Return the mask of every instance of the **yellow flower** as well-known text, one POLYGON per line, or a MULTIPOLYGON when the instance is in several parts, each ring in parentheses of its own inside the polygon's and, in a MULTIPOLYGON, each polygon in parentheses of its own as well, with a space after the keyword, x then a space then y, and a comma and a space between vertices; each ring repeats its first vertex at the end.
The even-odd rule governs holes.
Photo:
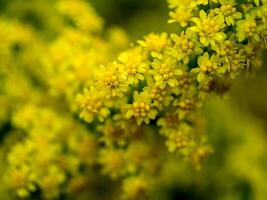
POLYGON ((61 13, 66 16, 76 24, 76 26, 82 30, 89 31, 98 31, 102 29, 103 23, 102 19, 98 16, 93 8, 85 1, 79 1, 65 0, 61 0, 56 3, 56 7, 60 13, 61 13))
POLYGON ((199 13, 199 18, 195 18, 197 17, 191 19, 195 24, 195 26, 190 27, 190 30, 194 32, 198 33, 200 42, 205 46, 208 46, 210 43, 212 47, 214 47, 216 43, 220 43, 221 42, 226 38, 226 34, 222 31, 225 26, 224 19, 223 15, 216 15, 211 10, 209 14, 208 14, 203 10, 202 9, 199 13))
MULTIPOLYGON (((186 118, 195 107, 196 109, 197 104, 196 97, 195 98, 194 93, 189 93, 185 95, 183 95, 179 98, 176 99, 173 103, 177 110, 176 111, 177 115, 178 113, 179 119, 185 119, 185 116, 186 118)), ((190 92, 192 92, 191 90, 190 92)))
POLYGON ((179 131, 174 131, 171 133, 170 133, 166 142, 166 146, 168 147, 169 152, 173 152, 177 151, 182 153, 182 150, 184 150, 189 147, 195 145, 194 141, 191 139, 188 133, 188 131, 182 130, 184 131, 177 130, 179 131))
POLYGON ((256 16, 260 17, 266 25, 267 17, 267 5, 266 1, 265 1, 262 6, 261 6, 256 10, 257 12, 256 11, 256 16))
POLYGON ((106 120, 104 124, 99 126, 98 129, 98 131, 100 131, 102 135, 100 139, 100 141, 102 141, 108 146, 116 145, 123 146, 124 146, 128 143, 126 142, 131 133, 131 131, 130 131, 125 128, 125 129, 118 124, 113 120, 109 119, 107 120, 106 120))
POLYGON ((224 68, 220 66, 220 61, 217 55, 212 55, 211 58, 207 52, 203 54, 205 55, 199 57, 198 60, 198 67, 191 70, 193 73, 197 73, 198 74, 197 77, 198 82, 201 82, 207 78, 209 78, 213 75, 215 75, 219 76, 223 74, 224 74, 225 70, 224 68))
MULTIPOLYGON (((177 8, 181 6, 187 6, 194 9, 197 9, 197 5, 207 5, 209 2, 209 0, 168 0, 169 6, 169 8, 177 8)), ((217 2, 217 0, 212 0, 212 2, 217 2)))
POLYGON ((109 109, 105 106, 105 94, 101 91, 96 90, 95 88, 91 87, 90 89, 86 89, 85 87, 83 94, 78 94, 76 98, 76 101, 79 106, 82 110, 80 114, 80 117, 89 123, 92 122, 95 117, 97 117, 100 121, 104 121, 104 120, 110 113, 109 109))
POLYGON ((49 166, 47 170, 47 174, 37 181, 40 187, 43 192, 43 196, 48 199, 52 199, 58 197, 60 194, 60 188, 66 179, 65 175, 58 167, 54 166, 49 166))
POLYGON ((134 118, 139 126, 140 125, 144 122, 144 123, 149 124, 150 120, 152 120, 156 118, 157 114, 157 110, 154 109, 151 105, 151 99, 150 99, 148 94, 144 92, 139 94, 135 90, 134 95, 134 100, 132 104, 128 106, 128 110, 126 113, 126 117, 127 119, 134 118))
POLYGON ((189 157, 190 161, 194 167, 198 170, 202 169, 201 168, 201 164, 203 161, 204 160, 215 151, 209 146, 199 146, 201 147, 197 147, 194 151, 192 151, 189 157))
POLYGON ((122 188, 123 189, 123 193, 122 198, 128 200, 146 199, 147 193, 149 189, 148 179, 141 175, 138 176, 128 177, 128 178, 124 180, 122 188))
POLYGON ((162 128, 160 128, 160 132, 161 134, 166 136, 171 135, 169 134, 173 132, 173 130, 177 129, 181 122, 178 114, 177 114, 172 111, 166 111, 165 115, 157 120, 157 125, 162 128))
POLYGON ((258 64, 257 60, 261 55, 260 51, 262 50, 260 46, 258 45, 253 44, 255 43, 248 43, 247 45, 243 46, 243 47, 240 51, 240 53, 244 55, 245 57, 245 61, 247 69, 251 70, 252 66, 254 66, 258 64))
POLYGON ((151 78, 147 78, 147 84, 148 86, 144 88, 144 92, 145 92, 148 94, 151 101, 151 106, 156 108, 160 110, 164 109, 163 108, 168 106, 173 99, 170 88, 161 88, 160 85, 155 84, 155 83, 151 78))
POLYGON ((219 0, 221 7, 219 8, 215 8, 214 11, 217 14, 222 14, 224 17, 225 21, 228 26, 233 25, 235 25, 235 21, 242 18, 242 13, 237 11, 237 8, 234 6, 236 5, 235 0, 219 0))
POLYGON ((157 34, 153 33, 150 33, 150 34, 144 37, 144 41, 139 39, 138 44, 146 50, 151 51, 151 55, 152 57, 161 59, 162 57, 162 51, 167 47, 169 43, 168 34, 166 33, 157 34))
POLYGON ((179 36, 175 34, 171 34, 171 38, 174 42, 175 43, 173 53, 174 55, 179 61, 182 60, 184 64, 188 64, 189 62, 190 56, 194 55, 198 55, 202 53, 202 49, 201 46, 198 41, 197 35, 194 33, 192 33, 188 28, 186 32, 181 32, 180 36, 179 36))
POLYGON ((124 157, 124 153, 122 150, 110 148, 108 149, 102 149, 100 152, 99 158, 99 162, 102 166, 102 173, 106 175, 109 175, 112 179, 116 179, 124 175, 126 171, 126 161, 124 157))
POLYGON ((119 64, 115 61, 113 62, 108 64, 107 67, 103 66, 100 66, 100 69, 96 75, 96 85, 98 89, 105 92, 107 96, 107 98, 114 97, 122 97, 124 93, 128 90, 127 76, 125 72, 126 71, 121 70, 121 64, 119 64))
POLYGON ((131 142, 127 149, 126 155, 127 163, 127 169, 129 172, 130 173, 135 173, 143 167, 144 167, 146 161, 146 164, 150 165, 149 159, 151 159, 151 147, 145 143, 139 141, 137 142, 131 142))
POLYGON ((152 68, 150 71, 150 73, 153 77, 155 81, 156 84, 162 89, 166 87, 167 85, 171 87, 174 87, 178 85, 178 83, 177 76, 182 74, 183 72, 182 67, 183 69, 183 66, 176 63, 175 59, 167 56, 162 59, 163 60, 156 59, 154 60, 152 64, 151 63, 152 68))
POLYGON ((228 62, 224 62, 223 64, 226 68, 227 72, 229 72, 230 77, 233 79, 238 75, 239 75, 242 70, 244 69, 245 65, 245 56, 239 53, 235 53, 237 54, 232 54, 229 58, 228 62))
POLYGON ((237 21, 236 31, 237 31, 236 35, 239 42, 241 42, 245 40, 246 39, 248 39, 254 42, 258 42, 260 41, 260 37, 259 32, 256 21, 252 15, 247 15, 246 19, 244 19, 237 21))
POLYGON ((216 50, 217 55, 221 57, 226 61, 228 61, 230 56, 231 56, 236 53, 238 47, 237 46, 236 41, 229 39, 231 40, 226 40, 221 43, 214 48, 215 52, 216 50))
POLYGON ((127 76, 127 81, 130 83, 128 84, 132 84, 136 85, 139 81, 140 80, 145 80, 144 75, 147 71, 147 65, 144 61, 144 57, 140 48, 133 48, 133 49, 126 51, 120 54, 118 60, 122 63, 124 63, 121 66, 122 69, 120 70, 126 72, 127 76))
POLYGON ((178 22, 182 27, 186 27, 192 16, 193 16, 192 11, 193 11, 192 8, 188 7, 189 6, 184 6, 180 5, 179 7, 174 10, 176 11, 171 11, 169 14, 172 19, 168 20, 169 24, 170 23, 178 22))
POLYGON ((179 83, 177 88, 173 88, 174 90, 173 92, 177 95, 181 94, 185 94, 192 90, 195 86, 194 87, 193 82, 195 79, 192 73, 188 72, 184 72, 183 74, 178 76, 178 83, 179 83))
POLYGON ((180 6, 184 6, 188 5, 187 6, 192 4, 197 2, 195 1, 197 0, 168 0, 169 6, 169 8, 178 8, 180 6))

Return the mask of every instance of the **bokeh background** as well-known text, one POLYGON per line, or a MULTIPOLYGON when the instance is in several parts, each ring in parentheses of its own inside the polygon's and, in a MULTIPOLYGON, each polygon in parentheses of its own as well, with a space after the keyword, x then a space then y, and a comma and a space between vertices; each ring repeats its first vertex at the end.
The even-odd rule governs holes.
MULTIPOLYGON (((265 52, 263 56, 262 68, 255 74, 247 76, 241 77, 236 81, 227 95, 219 99, 215 99, 206 106, 205 115, 208 120, 208 133, 210 142, 216 151, 209 159, 201 171, 195 171, 182 165, 170 165, 170 168, 166 170, 166 175, 163 181, 161 191, 155 192, 154 199, 167 199, 174 200, 178 199, 189 200, 213 199, 238 200, 242 200, 267 199, 267 187, 266 183, 267 177, 267 65, 267 53, 265 52)), ((165 0, 89 0, 100 16, 102 16, 107 27, 118 26, 126 30, 130 38, 133 43, 147 33, 164 31, 169 32, 174 32, 178 31, 178 26, 167 24, 168 14, 168 8, 165 0)), ((60 19, 55 18, 53 12, 49 7, 49 0, 0 0, 0 14, 27 23, 40 32, 43 37, 49 39, 55 34, 60 19)))

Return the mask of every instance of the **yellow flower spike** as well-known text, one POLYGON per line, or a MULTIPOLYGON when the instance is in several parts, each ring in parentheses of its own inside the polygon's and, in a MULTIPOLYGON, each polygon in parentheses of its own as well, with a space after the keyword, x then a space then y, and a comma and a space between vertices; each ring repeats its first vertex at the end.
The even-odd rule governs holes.
POLYGON ((149 124, 150 120, 152 120, 156 118, 158 111, 151 106, 151 99, 150 99, 148 94, 144 92, 143 92, 139 94, 136 90, 134 93, 134 99, 132 104, 128 106, 128 109, 125 116, 126 118, 127 119, 134 118, 139 126, 140 124, 141 126, 142 123, 149 124))
MULTIPOLYGON (((51 5, 43 0, 41 5, 47 6, 46 10, 51 10, 41 22, 45 26, 37 31, 27 26, 19 18, 16 23, 9 19, 0 18, 0 94, 0 103, 3 108, 0 112, 0 127, 4 126, 1 143, 0 158, 2 170, 0 196, 5 199, 13 199, 13 194, 23 198, 35 198, 36 194, 45 199, 70 198, 84 198, 97 199, 94 189, 99 186, 108 186, 107 199, 118 199, 117 183, 122 183, 122 198, 135 200, 149 198, 149 189, 157 189, 162 186, 162 170, 169 165, 169 161, 173 162, 174 156, 166 154, 168 150, 183 157, 200 170, 201 164, 213 151, 206 143, 205 128, 200 108, 208 99, 222 95, 229 90, 231 80, 246 72, 254 72, 261 64, 261 52, 267 39, 266 35, 266 0, 245 2, 230 0, 168 0, 172 19, 168 22, 178 22, 182 27, 176 25, 177 30, 172 34, 167 33, 149 34, 126 50, 128 43, 125 33, 119 29, 112 29, 102 32, 103 22, 85 0, 59 0, 51 5), (101 172, 117 181, 103 185, 101 172), (54 27, 52 20, 59 21, 56 30, 46 30, 46 27, 54 27), (78 111, 82 119, 89 124, 85 124, 75 118, 78 111)), ((26 10, 38 14, 40 10, 30 5, 26 10)), ((13 1, 7 1, 8 8, 13 6, 13 1)))
POLYGON ((83 94, 78 94, 76 98, 76 101, 79 106, 81 109, 80 117, 84 119, 85 121, 89 123, 92 122, 95 117, 99 119, 100 121, 104 121, 104 120, 110 113, 109 109, 105 106, 104 98, 106 94, 100 91, 96 91, 96 89, 92 87, 89 89, 84 89, 84 90, 83 94))

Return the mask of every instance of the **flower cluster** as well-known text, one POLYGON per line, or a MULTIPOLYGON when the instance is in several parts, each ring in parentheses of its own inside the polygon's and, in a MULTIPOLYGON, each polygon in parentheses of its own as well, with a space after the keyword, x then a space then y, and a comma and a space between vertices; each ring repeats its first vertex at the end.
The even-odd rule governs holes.
POLYGON ((0 189, 0 195, 6 199, 27 198, 32 198, 56 199, 66 195, 76 199, 83 199, 83 193, 89 193, 91 199, 113 199, 110 197, 132 200, 148 198, 152 189, 159 187, 168 162, 182 161, 177 156, 184 158, 196 169, 200 169, 203 161, 214 151, 207 141, 205 119, 202 115, 201 108, 212 96, 221 96, 227 91, 232 80, 246 72, 252 72, 260 66, 260 54, 267 40, 266 13, 267 2, 258 0, 238 2, 234 0, 169 0, 171 23, 178 23, 176 33, 150 33, 130 48, 127 36, 122 29, 115 28, 105 31, 102 20, 85 0, 55 0, 47 3, 47 10, 52 10, 53 19, 58 19, 57 29, 42 35, 31 26, 0 17, 0 24, 0 156, 1 168, 0 183, 5 186, 0 189), (107 186, 112 192, 95 197, 97 192, 107 186), (121 186, 121 192, 116 188, 121 186))
MULTIPOLYGON (((175 10, 170 12, 171 19, 170 23, 179 23, 180 31, 172 34, 164 33, 159 34, 155 33, 148 34, 143 40, 139 40, 136 46, 120 54, 116 60, 99 68, 94 80, 86 88, 94 87, 97 92, 93 95, 81 94, 89 99, 99 96, 100 91, 105 93, 99 102, 105 102, 106 113, 110 112, 108 118, 103 118, 100 111, 94 114, 93 124, 100 123, 106 124, 110 120, 122 127, 120 133, 123 137, 123 146, 117 146, 118 142, 113 143, 112 156, 115 147, 118 160, 110 166, 106 162, 104 165, 105 173, 110 173, 112 177, 127 175, 122 157, 125 147, 130 148, 135 131, 129 134, 128 129, 139 131, 138 140, 143 141, 146 137, 144 129, 148 127, 153 128, 154 132, 166 138, 165 143, 169 151, 186 157, 197 169, 201 168, 201 162, 214 151, 206 141, 204 120, 199 111, 203 104, 207 102, 211 96, 220 96, 228 90, 230 81, 239 75, 248 71, 252 71, 258 67, 256 60, 260 60, 260 50, 264 48, 263 43, 266 30, 265 16, 262 11, 266 6, 266 2, 249 2, 239 3, 233 0, 196 1, 192 0, 185 1, 177 0, 169 0, 170 8, 175 10)), ((85 113, 90 113, 82 104, 78 104, 81 110, 82 118, 86 120, 85 113)), ((105 139, 107 135, 98 129, 105 139)), ((139 185, 140 190, 146 185, 139 185)), ((142 176, 142 170, 137 177, 142 176)))

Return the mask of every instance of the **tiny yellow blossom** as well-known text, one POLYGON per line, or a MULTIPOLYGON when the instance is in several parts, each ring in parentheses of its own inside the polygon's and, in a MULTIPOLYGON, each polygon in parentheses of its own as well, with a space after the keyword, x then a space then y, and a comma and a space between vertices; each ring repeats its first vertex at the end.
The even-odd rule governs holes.
POLYGON ((183 5, 179 6, 179 7, 174 10, 176 11, 171 11, 169 14, 172 19, 168 20, 169 24, 170 23, 178 22, 182 27, 186 27, 193 15, 192 13, 192 9, 190 7, 182 6, 183 5))
POLYGON ((90 89, 84 89, 84 90, 83 94, 78 94, 76 98, 76 101, 79 106, 82 110, 80 114, 80 117, 84 119, 85 121, 89 123, 92 122, 95 117, 96 117, 101 121, 102 121, 108 116, 110 112, 108 108, 105 105, 104 99, 105 95, 104 93, 100 91, 95 91, 97 90, 91 87, 90 89))
POLYGON ((102 19, 96 14, 95 10, 91 7, 89 3, 85 1, 79 1, 65 0, 61 0, 56 3, 56 8, 57 8, 59 12, 68 17, 82 30, 91 31, 98 31, 102 29, 103 23, 102 19))
POLYGON ((240 74, 240 72, 244 69, 245 65, 245 56, 239 53, 235 53, 237 54, 232 54, 229 58, 228 62, 224 62, 223 64, 226 68, 229 73, 231 78, 233 79, 237 77, 236 76, 240 74))
POLYGON ((190 30, 194 32, 198 33, 200 42, 205 46, 208 46, 210 43, 212 47, 217 43, 221 42, 226 38, 226 34, 223 32, 223 28, 225 28, 224 18, 223 15, 215 15, 214 12, 210 11, 209 15, 203 10, 202 9, 199 13, 199 18, 195 18, 197 17, 191 19, 195 24, 195 26, 190 27, 190 30))
POLYGON ((144 37, 144 42, 143 40, 139 40, 138 43, 140 46, 150 51, 151 51, 151 56, 157 58, 161 59, 162 57, 162 51, 166 48, 167 48, 169 42, 168 35, 167 33, 158 34, 152 33, 150 33, 150 34, 144 37))
POLYGON ((167 146, 169 151, 172 152, 179 151, 177 152, 182 152, 182 150, 184 150, 189 147, 195 145, 194 141, 192 140, 186 131, 175 131, 171 133, 170 133, 166 142, 166 146, 167 146))
POLYGON ((147 197, 147 193, 149 189, 149 186, 148 181, 144 176, 140 175, 138 176, 136 176, 130 177, 124 180, 122 188, 123 192, 122 198, 127 200, 146 199, 147 197))
POLYGON ((178 85, 178 83, 177 76, 182 74, 183 72, 182 67, 184 66, 180 65, 177 65, 174 59, 173 59, 169 57, 164 57, 163 60, 155 59, 153 63, 151 64, 153 68, 150 72, 150 73, 153 77, 157 85, 159 85, 162 89, 166 87, 167 85, 171 87, 174 87, 178 85))
POLYGON ((136 85, 139 81, 140 80, 145 80, 144 75, 147 71, 147 65, 144 61, 144 57, 140 48, 135 48, 128 51, 124 52, 120 54, 118 60, 122 63, 124 63, 121 66, 121 70, 126 72, 127 74, 127 81, 130 83, 128 84, 132 84, 136 85))
POLYGON ((215 75, 219 76, 223 74, 225 71, 225 69, 219 65, 221 64, 219 59, 217 55, 213 55, 210 57, 208 53, 204 53, 204 55, 199 57, 198 60, 198 67, 191 70, 193 73, 197 73, 197 79, 200 83, 201 82, 207 78, 210 78, 211 75, 215 75))
POLYGON ((185 31, 181 32, 180 36, 179 36, 175 34, 171 34, 170 38, 171 37, 175 44, 174 47, 174 54, 180 62, 180 60, 182 60, 184 64, 188 64, 190 59, 190 56, 195 55, 193 54, 198 55, 202 53, 202 49, 201 46, 198 41, 197 35, 194 33, 193 33, 187 29, 186 33, 185 31))
POLYGON ((245 39, 249 39, 253 41, 258 42, 260 41, 260 37, 259 32, 256 21, 252 15, 249 15, 245 18, 247 19, 244 19, 237 21, 236 31, 237 31, 236 35, 238 39, 239 42, 241 42, 245 40, 245 39))
POLYGON ((201 164, 208 156, 214 152, 214 150, 209 146, 201 146, 197 148, 190 154, 190 155, 189 159, 193 165, 197 170, 200 170, 201 168, 201 164))
POLYGON ((108 149, 102 149, 101 153, 100 151, 99 162, 102 166, 102 170, 103 174, 108 175, 113 179, 116 179, 124 175, 126 171, 126 160, 125 160, 123 151, 115 149, 110 148, 108 149))
POLYGON ((214 11, 217 14, 222 14, 224 16, 226 24, 229 26, 231 25, 235 25, 235 21, 242 18, 242 13, 237 11, 237 8, 234 6, 238 3, 235 2, 235 0, 219 0, 221 7, 219 8, 215 8, 214 11))
POLYGON ((105 92, 107 96, 107 98, 112 97, 122 97, 123 95, 127 90, 128 89, 127 78, 125 71, 120 70, 121 66, 121 65, 114 61, 115 62, 109 63, 107 67, 103 66, 101 66, 99 71, 96 75, 96 85, 98 89, 105 92))
POLYGON ((144 88, 144 92, 146 92, 151 100, 151 106, 156 108, 160 110, 161 110, 165 107, 166 107, 170 104, 173 99, 170 88, 166 87, 167 88, 161 88, 160 85, 155 84, 155 83, 152 79, 148 78, 147 80, 147 84, 148 86, 144 88))
POLYGON ((144 123, 149 124, 150 120, 152 120, 156 118, 157 112, 151 105, 151 99, 150 99, 148 94, 144 92, 139 94, 137 93, 139 92, 134 92, 134 100, 132 104, 127 107, 129 107, 127 112, 126 113, 126 118, 129 119, 133 117, 136 121, 138 125, 141 125, 144 121, 144 123))
POLYGON ((160 128, 161 126, 160 133, 163 135, 168 136, 175 130, 177 130, 181 122, 181 121, 178 114, 170 111, 169 112, 165 114, 166 115, 162 117, 157 120, 157 124, 160 128))

